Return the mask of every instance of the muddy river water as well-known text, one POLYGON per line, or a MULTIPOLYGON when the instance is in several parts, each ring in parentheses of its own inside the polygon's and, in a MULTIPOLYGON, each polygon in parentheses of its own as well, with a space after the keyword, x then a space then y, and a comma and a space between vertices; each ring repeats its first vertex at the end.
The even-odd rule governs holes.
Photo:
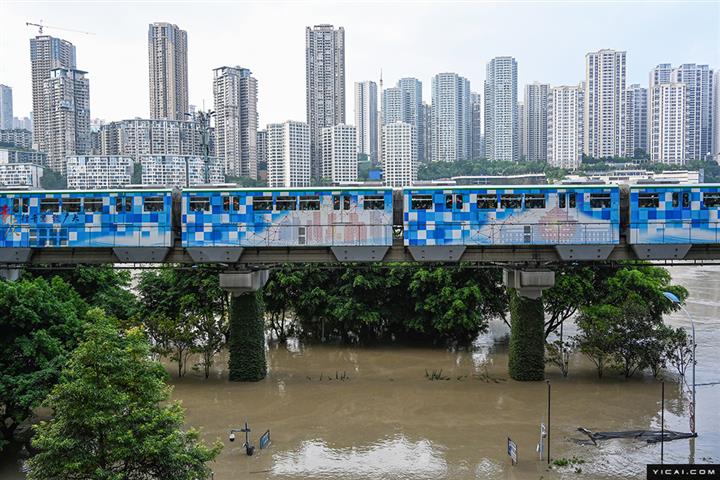
MULTIPOLYGON (((551 457, 578 458, 584 463, 548 470, 535 451, 541 421, 547 422, 547 388, 544 382, 517 383, 507 378, 507 328, 499 322, 468 351, 383 346, 372 348, 306 345, 295 342, 268 348, 269 372, 266 380, 251 384, 227 382, 222 358, 209 381, 192 372, 182 379, 172 378, 175 399, 181 400, 186 410, 187 424, 200 428, 206 441, 221 439, 225 447, 213 466, 215 480, 246 479, 462 479, 645 478, 645 463, 659 463, 660 446, 632 440, 611 440, 593 446, 576 429, 580 426, 602 431, 660 429, 661 382, 646 376, 625 380, 612 373, 598 381, 592 364, 579 355, 572 359, 569 378, 563 378, 555 366, 547 369, 552 388, 551 457), (239 428, 248 420, 254 445, 265 430, 271 430, 271 445, 248 458, 242 447, 242 433, 234 443, 227 441, 229 428, 239 428), (517 443, 519 463, 512 467, 507 454, 507 436, 517 443), (445 380, 428 380, 425 371, 441 371, 445 380)), ((720 383, 720 267, 671 268, 674 281, 688 287, 691 296, 686 307, 696 322, 698 343, 697 392, 699 439, 665 443, 666 463, 720 463, 720 383)), ((669 374, 666 386, 666 429, 688 431, 688 395, 684 395, 669 374)), ((19 479, 16 459, 0 464, 0 478, 19 479)), ((668 317, 668 323, 690 328, 683 312, 668 317)))

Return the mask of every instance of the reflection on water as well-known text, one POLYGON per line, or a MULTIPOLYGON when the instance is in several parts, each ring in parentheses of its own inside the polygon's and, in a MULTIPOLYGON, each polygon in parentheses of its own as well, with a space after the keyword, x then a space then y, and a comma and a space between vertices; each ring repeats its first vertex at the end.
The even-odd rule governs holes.
MULTIPOLYGON (((540 421, 546 421, 546 385, 542 382, 520 383, 507 379, 507 359, 506 328, 502 322, 494 322, 489 335, 480 339, 471 351, 394 347, 365 348, 307 345, 292 339, 287 346, 271 345, 268 350, 269 375, 264 381, 246 384, 227 382, 225 368, 228 359, 221 356, 210 380, 193 373, 182 379, 173 378, 174 398, 183 401, 188 425, 200 427, 206 441, 222 440, 226 447, 213 465, 216 480, 326 478, 353 479, 398 478, 469 479, 579 478, 573 468, 547 470, 545 462, 538 461, 535 451, 540 421), (227 442, 228 431, 248 420, 254 445, 264 430, 271 429, 271 447, 247 458, 241 441, 227 442), (511 467, 506 451, 507 436, 517 442, 520 464, 511 467), (425 371, 441 371, 445 380, 429 381, 425 371)), ((552 457, 582 458, 582 478, 644 477, 645 464, 659 462, 660 446, 627 440, 610 440, 593 447, 576 429, 581 426, 598 431, 660 429, 660 383, 644 376, 627 381, 613 374, 599 381, 592 365, 578 354, 571 362, 569 378, 563 379, 556 367, 547 367, 552 386, 552 457)), ((671 269, 675 281, 686 286, 692 294, 687 307, 698 325, 698 384, 720 382, 720 326, 717 319, 720 302, 720 267, 671 269)), ((694 456, 700 463, 720 462, 720 385, 698 386, 697 438, 694 456)), ((666 384, 666 429, 688 431, 688 395, 683 395, 677 383, 666 384)), ((665 462, 682 464, 691 458, 690 441, 684 440, 665 444, 665 462)), ((15 461, 0 461, 0 478, 20 479, 15 461)), ((667 318, 669 323, 689 328, 687 317, 681 312, 667 318)))

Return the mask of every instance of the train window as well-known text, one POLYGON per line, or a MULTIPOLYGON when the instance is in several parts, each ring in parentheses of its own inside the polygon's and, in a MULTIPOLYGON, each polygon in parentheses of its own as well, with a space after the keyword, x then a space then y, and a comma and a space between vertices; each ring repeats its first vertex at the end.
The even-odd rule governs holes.
POLYGON ((13 201, 13 213, 17 214, 24 213, 28 213, 28 206, 29 202, 25 199, 21 198, 14 198, 13 201))
POLYGON ((343 209, 347 211, 348 210, 350 210, 351 204, 351 199, 350 195, 344 195, 343 198, 343 209))
POLYGON ((314 195, 312 196, 300 196, 299 202, 300 210, 320 210, 320 199, 319 195, 314 195))
POLYGON ((123 211, 123 198, 121 197, 116 197, 116 212, 119 213, 123 211))
POLYGON ((363 208, 366 210, 384 210, 385 206, 385 201, 383 195, 365 195, 364 198, 363 208))
POLYGON ((45 198, 40 200, 40 211, 43 213, 52 213, 59 212, 59 199, 53 198, 45 198))
POLYGON ((525 207, 528 209, 541 209, 545 208, 546 204, 545 199, 545 194, 525 194, 525 207))
POLYGON ((89 213, 94 212, 102 212, 103 202, 101 198, 84 198, 84 211, 89 213))
POLYGON ((333 195, 332 199, 333 203, 333 210, 340 210, 341 206, 340 197, 339 195, 333 195))
POLYGON ((203 212, 210 211, 210 198, 205 196, 196 196, 194 197, 190 197, 189 202, 189 211, 194 212, 203 212))
POLYGON ((464 201, 463 200, 463 195, 461 194, 455 194, 455 208, 458 210, 462 210, 463 208, 464 201))
POLYGON ((688 208, 690 204, 689 192, 672 192, 672 207, 676 208, 680 206, 680 199, 682 195, 682 208, 688 208))
POLYGON ((639 193, 638 198, 638 208, 655 208, 659 207, 659 193, 639 193))
POLYGON ((414 210, 428 210, 433 208, 433 200, 432 195, 425 195, 420 194, 416 195, 412 195, 411 202, 411 208, 414 210))
POLYGON ((480 209, 493 209, 491 210, 497 209, 498 202, 497 201, 497 194, 482 194, 477 196, 477 208, 480 209))
POLYGON ((611 197, 609 193, 599 193, 597 194, 590 194, 590 208, 610 208, 611 204, 611 197))
POLYGON ((572 192, 574 193, 569 193, 567 194, 569 199, 569 208, 576 208, 576 193, 572 192))
POLYGON ((276 200, 276 210, 280 211, 293 210, 297 210, 297 197, 291 196, 279 196, 276 200))
POLYGON ((222 197, 223 207, 223 211, 226 212, 230 211, 230 197, 228 196, 224 196, 222 197))
POLYGON ((703 206, 707 208, 715 208, 720 207, 720 192, 703 192, 703 206))
POLYGON ((449 210, 451 210, 453 207, 453 196, 452 194, 449 194, 445 195, 445 208, 449 210))
MULTIPOLYGON (((144 212, 160 212, 164 210, 164 201, 163 197, 159 196, 148 196, 143 199, 144 212)), ((192 199, 191 201, 191 210, 192 208, 192 199)))
POLYGON ((81 198, 62 198, 62 211, 72 213, 77 213, 81 211, 81 198))
POLYGON ((508 208, 512 209, 517 208, 521 208, 522 202, 522 196, 518 194, 506 194, 501 196, 500 204, 501 208, 508 208))
POLYGON ((232 199, 232 204, 233 210, 237 212, 238 211, 240 210, 240 197, 238 196, 233 196, 232 199))
POLYGON ((683 208, 689 208, 690 206, 690 196, 689 192, 683 192, 682 197, 682 204, 683 208))
POLYGON ((260 196, 256 197, 252 197, 253 211, 268 211, 272 210, 273 204, 272 197, 266 196, 260 196))
POLYGON ((674 208, 679 207, 679 200, 680 194, 677 192, 673 192, 672 195, 672 207, 674 208))
POLYGON ((559 208, 566 208, 566 194, 564 193, 558 193, 558 204, 559 208))

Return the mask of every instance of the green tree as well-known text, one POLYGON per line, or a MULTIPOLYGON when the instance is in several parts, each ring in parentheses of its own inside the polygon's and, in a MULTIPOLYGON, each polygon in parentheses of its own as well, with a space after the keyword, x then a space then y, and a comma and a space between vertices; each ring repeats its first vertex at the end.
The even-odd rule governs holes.
POLYGON ((619 308, 611 305, 600 305, 584 308, 576 322, 580 331, 576 338, 580 352, 586 355, 595 365, 598 374, 598 378, 602 378, 605 370, 612 361, 616 342, 613 327, 622 313, 619 308))
POLYGON ((67 188, 67 178, 61 174, 53 170, 49 169, 45 169, 41 178, 40 183, 42 188, 48 190, 61 190, 67 188))
POLYGON ((17 427, 31 416, 34 408, 38 406, 58 380, 69 353, 76 345, 81 336, 87 306, 73 289, 58 277, 49 282, 40 278, 12 282, 0 281, 0 371, 0 448, 13 439, 17 427))
POLYGON ((551 288, 544 291, 542 296, 545 312, 544 336, 546 340, 551 333, 556 332, 564 323, 568 319, 575 315, 580 307, 590 304, 595 294, 595 287, 594 283, 597 277, 594 269, 590 267, 571 265, 555 270, 555 285, 551 288))
POLYGON ((62 380, 49 395, 46 404, 55 412, 52 420, 36 425, 33 445, 39 452, 28 461, 28 480, 84 479, 117 480, 193 480, 210 478, 211 471, 207 464, 217 456, 222 446, 216 443, 211 449, 198 440, 199 434, 194 430, 183 431, 184 411, 178 402, 168 403, 170 390, 165 382, 167 375, 160 363, 150 360, 148 343, 139 328, 119 333, 117 324, 98 309, 89 311, 91 321, 86 331, 84 340, 73 353, 62 380))

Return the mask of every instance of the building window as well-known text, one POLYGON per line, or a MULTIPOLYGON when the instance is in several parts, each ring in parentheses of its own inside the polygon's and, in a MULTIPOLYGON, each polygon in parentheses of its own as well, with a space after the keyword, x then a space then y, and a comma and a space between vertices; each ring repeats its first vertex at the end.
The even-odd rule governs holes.
POLYGON ((364 198, 363 208, 366 210, 384 210, 385 206, 385 201, 383 195, 365 195, 364 198))
POLYGON ((149 197, 145 197, 143 202, 144 206, 144 212, 159 212, 163 211, 164 207, 164 202, 163 197, 159 196, 153 196, 149 197))
POLYGON ((201 212, 210 211, 210 201, 209 197, 203 197, 197 196, 199 197, 190 197, 189 204, 189 210, 192 212, 201 212))
POLYGON ((422 194, 412 195, 411 204, 411 208, 414 210, 429 210, 433 208, 433 200, 432 195, 422 194))
POLYGON ((268 211, 272 210, 273 203, 272 201, 272 197, 264 196, 257 197, 252 197, 252 203, 254 211, 268 211))

